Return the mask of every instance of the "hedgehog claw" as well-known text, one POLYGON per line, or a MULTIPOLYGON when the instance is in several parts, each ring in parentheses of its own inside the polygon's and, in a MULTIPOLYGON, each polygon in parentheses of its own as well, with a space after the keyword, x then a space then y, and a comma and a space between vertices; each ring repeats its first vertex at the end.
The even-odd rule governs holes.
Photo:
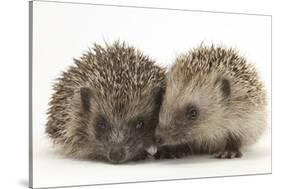
POLYGON ((239 158, 243 155, 242 154, 239 150, 223 150, 225 151, 221 151, 215 154, 214 157, 220 159, 228 159, 239 158))

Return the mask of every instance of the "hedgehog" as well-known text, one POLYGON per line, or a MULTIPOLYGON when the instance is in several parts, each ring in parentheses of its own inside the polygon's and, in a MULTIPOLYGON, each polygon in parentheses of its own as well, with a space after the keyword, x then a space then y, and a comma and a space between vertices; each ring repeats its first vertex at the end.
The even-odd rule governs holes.
POLYGON ((131 46, 124 42, 122 43, 118 41, 111 44, 100 45, 95 44, 85 53, 80 58, 74 59, 74 65, 70 66, 68 70, 62 73, 53 86, 54 92, 49 103, 48 118, 45 131, 47 135, 65 156, 70 157, 101 161, 117 164, 129 161, 135 161, 147 158, 146 148, 153 143, 154 134, 155 128, 158 123, 158 116, 165 87, 165 69, 158 67, 150 57, 145 55, 139 50, 131 46))
POLYGON ((167 85, 159 116, 159 124, 156 129, 156 138, 158 149, 155 157, 162 158, 179 158, 189 154, 200 153, 212 154, 217 158, 237 158, 242 156, 241 148, 257 141, 262 134, 266 127, 266 120, 267 116, 266 107, 267 102, 265 88, 254 66, 246 61, 244 57, 240 56, 236 49, 213 45, 209 46, 200 45, 199 47, 193 49, 188 53, 179 55, 176 60, 167 73, 167 85))

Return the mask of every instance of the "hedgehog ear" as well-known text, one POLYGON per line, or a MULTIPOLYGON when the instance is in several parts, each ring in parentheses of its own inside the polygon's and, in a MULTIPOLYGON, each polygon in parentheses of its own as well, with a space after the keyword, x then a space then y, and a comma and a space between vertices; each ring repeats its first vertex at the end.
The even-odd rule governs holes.
POLYGON ((219 85, 221 91, 224 97, 229 97, 231 92, 231 88, 229 80, 225 78, 218 78, 215 83, 215 85, 219 85))
POLYGON ((86 87, 81 87, 80 90, 80 96, 83 110, 88 111, 90 110, 90 104, 91 96, 92 92, 90 88, 86 87))
POLYGON ((157 87, 153 89, 153 94, 155 102, 157 106, 158 107, 160 108, 162 104, 164 93, 165 95, 165 88, 163 87, 157 87))

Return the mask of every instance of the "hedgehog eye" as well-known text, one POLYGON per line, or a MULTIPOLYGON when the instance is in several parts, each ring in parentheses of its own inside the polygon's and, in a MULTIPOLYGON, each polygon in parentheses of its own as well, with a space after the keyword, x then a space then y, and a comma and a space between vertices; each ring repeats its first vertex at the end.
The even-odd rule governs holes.
POLYGON ((105 129, 106 127, 106 123, 102 121, 98 121, 100 122, 97 122, 96 126, 101 129, 105 129))
POLYGON ((138 121, 135 127, 136 129, 140 129, 144 128, 144 122, 145 121, 142 120, 138 121))
POLYGON ((196 107, 194 106, 188 106, 187 109, 187 118, 190 120, 196 120, 199 114, 199 113, 196 107))

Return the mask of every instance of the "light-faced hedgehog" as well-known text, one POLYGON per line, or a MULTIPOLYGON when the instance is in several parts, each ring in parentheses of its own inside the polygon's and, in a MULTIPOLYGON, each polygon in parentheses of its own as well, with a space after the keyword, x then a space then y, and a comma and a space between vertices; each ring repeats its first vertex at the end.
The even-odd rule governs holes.
POLYGON ((158 145, 162 146, 156 155, 165 158, 174 158, 181 157, 190 153, 214 153, 216 158, 232 158, 241 156, 240 148, 244 145, 254 143, 260 136, 266 127, 266 94, 262 83, 254 67, 246 62, 235 50, 212 46, 208 47, 201 46, 186 54, 182 55, 177 58, 175 63, 167 73, 167 86, 159 116, 159 125, 156 130, 158 145))
POLYGON ((165 86, 165 70, 155 65, 153 60, 143 54, 138 50, 121 42, 115 42, 114 44, 103 47, 97 44, 79 59, 74 59, 76 65, 71 67, 58 78, 57 82, 54 86, 54 93, 49 104, 48 118, 46 132, 56 145, 60 146, 63 152, 74 157, 105 161, 113 163, 122 163, 131 160, 136 160, 143 159, 146 155, 145 149, 152 144, 155 128, 158 123, 158 116, 160 108, 162 94, 165 86))

